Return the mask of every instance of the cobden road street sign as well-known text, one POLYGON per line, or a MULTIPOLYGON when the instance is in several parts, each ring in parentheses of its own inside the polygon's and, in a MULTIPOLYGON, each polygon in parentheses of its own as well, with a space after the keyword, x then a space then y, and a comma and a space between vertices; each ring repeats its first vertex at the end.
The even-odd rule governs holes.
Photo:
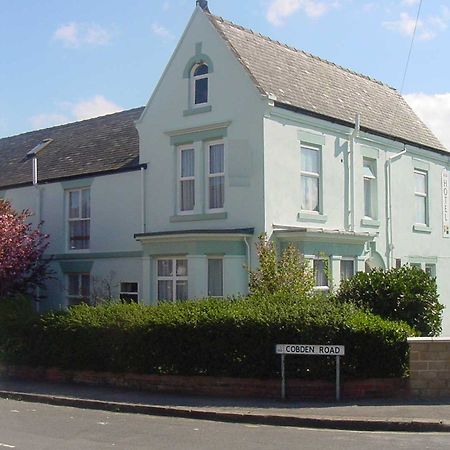
POLYGON ((275 348, 276 354, 280 354, 281 358, 281 398, 285 400, 286 394, 285 355, 299 355, 322 356, 332 356, 336 358, 336 400, 340 401, 340 357, 345 355, 345 346, 339 345, 318 345, 296 344, 277 344, 275 348))
POLYGON ((326 356, 343 356, 345 353, 345 347, 338 345, 316 345, 294 344, 276 344, 276 354, 296 354, 300 355, 305 354, 309 355, 326 356))

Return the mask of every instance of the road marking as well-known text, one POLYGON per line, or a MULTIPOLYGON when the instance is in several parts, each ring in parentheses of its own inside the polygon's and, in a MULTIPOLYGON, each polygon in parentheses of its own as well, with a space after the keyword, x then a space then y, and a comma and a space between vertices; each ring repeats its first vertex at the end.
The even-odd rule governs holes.
POLYGON ((0 443, 0 447, 15 448, 15 446, 13 445, 6 444, 2 443, 0 443))

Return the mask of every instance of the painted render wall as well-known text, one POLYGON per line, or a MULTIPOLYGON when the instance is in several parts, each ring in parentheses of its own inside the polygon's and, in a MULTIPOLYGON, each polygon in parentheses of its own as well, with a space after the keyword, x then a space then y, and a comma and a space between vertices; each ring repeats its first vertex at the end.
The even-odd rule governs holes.
MULTIPOLYGON (((43 304, 43 309, 58 308, 65 305, 66 297, 64 277, 59 262, 69 263, 79 263, 92 262, 92 277, 98 280, 110 278, 113 271, 113 283, 118 296, 120 281, 138 281, 142 287, 141 250, 140 245, 134 240, 134 233, 141 231, 141 188, 139 171, 135 171, 91 178, 84 178, 40 185, 38 189, 32 186, 12 189, 5 192, 5 198, 10 200, 15 208, 20 210, 27 208, 35 213, 39 204, 37 198, 40 189, 40 218, 43 222, 43 232, 50 234, 50 244, 46 253, 54 258, 52 266, 57 279, 48 281, 47 301, 43 304), (67 250, 67 190, 90 186, 91 202, 91 237, 89 250, 67 250)), ((32 223, 37 224, 38 213, 32 217, 32 223)))
POLYGON ((140 137, 140 163, 148 163, 149 168, 146 174, 147 200, 147 231, 168 231, 192 229, 209 229, 255 227, 255 234, 263 230, 263 200, 262 196, 263 176, 263 145, 262 118, 264 103, 249 77, 201 10, 197 8, 165 72, 137 126, 140 137), (206 210, 204 203, 206 187, 203 147, 208 140, 198 142, 198 135, 210 125, 229 122, 224 139, 226 176, 225 195, 226 219, 190 220, 188 216, 178 217, 181 221, 171 221, 171 217, 176 216, 176 189, 177 183, 176 160, 177 154, 176 145, 171 145, 169 132, 196 130, 193 137, 196 150, 197 172, 200 176, 196 195, 197 201, 195 214, 204 214, 206 210), (187 62, 194 56, 197 43, 201 43, 202 53, 210 57, 214 65, 209 82, 211 111, 185 116, 182 112, 188 109, 189 80, 183 77, 187 62))
MULTIPOLYGON (((409 146, 361 132, 356 140, 354 161, 355 211, 354 230, 359 233, 368 232, 376 235, 374 242, 363 248, 361 254, 353 253, 362 247, 348 245, 348 253, 358 257, 358 270, 364 270, 364 263, 375 251, 382 257, 385 266, 389 268, 387 234, 387 204, 386 192, 388 159, 406 149, 406 154, 393 161, 391 166, 392 206, 392 228, 393 246, 390 265, 395 266, 397 258, 403 263, 420 263, 423 269, 426 263, 436 264, 436 274, 441 303, 446 306, 443 324, 443 335, 450 335, 450 239, 443 238, 442 227, 442 208, 441 175, 443 168, 450 169, 450 157, 416 147, 409 146), (414 167, 427 171, 429 183, 428 191, 430 210, 429 229, 422 231, 415 229, 414 167), (363 178, 363 157, 375 159, 377 175, 377 221, 364 220, 363 178)), ((266 116, 264 122, 265 152, 265 169, 266 229, 269 234, 273 231, 273 224, 294 227, 322 228, 344 231, 349 224, 347 211, 349 182, 347 173, 349 137, 352 129, 321 120, 273 108, 266 116), (300 136, 312 136, 311 140, 323 141, 322 150, 323 216, 301 219, 300 162, 300 136)), ((303 248, 324 251, 328 255, 345 254, 346 250, 336 242, 311 242, 303 244, 303 248)), ((339 282, 338 266, 332 266, 334 284, 339 282)))

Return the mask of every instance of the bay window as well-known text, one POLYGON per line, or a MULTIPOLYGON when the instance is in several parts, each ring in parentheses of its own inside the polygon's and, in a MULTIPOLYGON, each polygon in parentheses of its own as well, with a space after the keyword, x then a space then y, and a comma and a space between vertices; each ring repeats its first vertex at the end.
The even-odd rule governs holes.
POLYGON ((219 258, 208 258, 208 296, 219 297, 223 297, 223 259, 219 258))
POLYGON ((167 301, 186 300, 188 297, 188 263, 187 259, 179 258, 170 258, 165 259, 157 259, 157 296, 158 300, 167 301))
POLYGON ((82 303, 90 303, 90 274, 86 273, 70 273, 66 275, 67 285, 67 292, 68 306, 76 305, 82 303))

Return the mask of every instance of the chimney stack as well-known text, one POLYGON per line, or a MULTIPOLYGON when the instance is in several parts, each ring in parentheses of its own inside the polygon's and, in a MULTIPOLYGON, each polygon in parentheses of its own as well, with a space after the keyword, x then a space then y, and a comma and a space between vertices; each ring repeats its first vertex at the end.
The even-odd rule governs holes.
POLYGON ((210 13, 210 11, 208 7, 208 1, 206 0, 197 0, 196 3, 196 5, 203 9, 205 12, 210 13))

